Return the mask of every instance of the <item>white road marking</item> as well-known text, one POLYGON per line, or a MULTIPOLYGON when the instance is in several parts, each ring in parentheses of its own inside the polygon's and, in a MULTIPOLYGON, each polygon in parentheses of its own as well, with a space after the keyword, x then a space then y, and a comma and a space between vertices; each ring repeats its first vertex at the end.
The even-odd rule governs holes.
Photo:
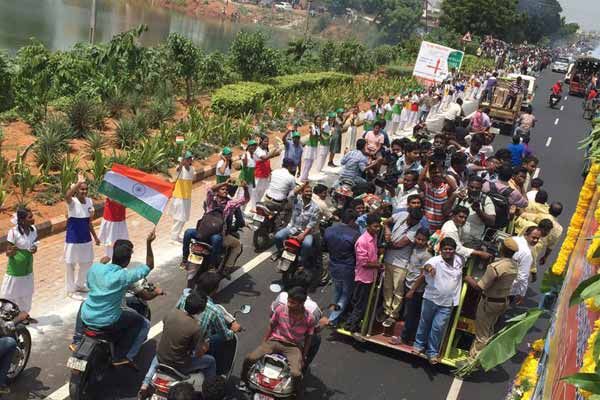
POLYGON ((463 380, 458 378, 454 378, 454 380, 453 380, 447 396, 445 400, 458 400, 459 398, 460 389, 461 389, 463 382, 463 380))
POLYGON ((565 96, 564 98, 565 102, 568 98, 568 96, 565 96))
POLYGON ((548 137, 546 144, 546 147, 549 147, 552 140, 552 137, 548 137))
MULTIPOLYGON (((222 280, 218 290, 220 291, 224 289, 245 274, 255 268, 270 257, 275 252, 274 248, 273 250, 268 250, 261 253, 245 264, 237 270, 231 275, 231 280, 222 280)), ((69 383, 67 383, 45 398, 49 400, 65 400, 69 398, 69 383)), ((163 327, 163 322, 161 321, 150 328, 147 340, 150 340, 162 333, 163 327)))
POLYGON ((554 123, 554 125, 557 125, 559 121, 559 117, 558 119, 557 117, 554 123))
POLYGON ((562 105, 560 109, 560 111, 563 111, 564 109, 564 105, 562 105))

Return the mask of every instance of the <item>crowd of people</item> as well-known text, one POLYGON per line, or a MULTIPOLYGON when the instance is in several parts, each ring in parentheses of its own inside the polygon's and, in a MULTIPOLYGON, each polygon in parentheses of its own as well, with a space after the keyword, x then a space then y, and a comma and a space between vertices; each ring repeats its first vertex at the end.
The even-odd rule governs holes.
MULTIPOLYGON (((248 141, 240 158, 234 160, 232 148, 223 148, 216 169, 216 183, 207 191, 204 213, 195 228, 185 229, 192 205, 192 184, 196 175, 191 152, 183 151, 174 179, 174 192, 168 211, 173 219, 171 240, 182 244, 182 268, 187 271, 187 286, 176 307, 167 314, 157 352, 140 389, 139 398, 148 398, 150 381, 159 362, 182 371, 202 370, 206 378, 204 398, 219 398, 225 385, 221 376, 220 347, 242 328, 235 322, 228 322, 213 298, 222 279, 229 277, 243 248, 239 232, 245 225, 245 217, 253 214, 258 203, 291 210, 289 223, 276 232, 274 261, 280 257, 286 240, 292 238, 301 243, 300 266, 285 283, 285 291, 274 301, 268 330, 261 345, 244 360, 240 389, 247 390, 245 382, 250 366, 266 353, 281 352, 287 356, 298 399, 303 397, 302 375, 321 345, 317 332, 325 327, 345 329, 359 338, 373 283, 383 274, 383 306, 377 318, 386 329, 403 322, 402 334, 388 338, 392 345, 408 345, 435 365, 440 362, 440 349, 452 310, 458 303, 463 280, 482 295, 476 312, 475 337, 469 356, 475 357, 488 341, 500 316, 512 305, 522 303, 530 281, 537 279, 537 268, 544 265, 563 232, 557 219, 562 212, 562 203, 552 200, 537 172, 539 161, 528 144, 536 120, 530 110, 521 114, 515 135, 509 146, 496 145, 487 107, 479 108, 464 127, 462 103, 489 97, 502 71, 482 71, 467 77, 453 71, 441 85, 374 100, 366 110, 341 108, 313 120, 303 143, 299 125, 292 122, 282 138, 284 153, 281 167, 272 169, 274 151, 266 134, 248 141), (307 294, 325 269, 334 287, 330 306, 321 309, 307 294), (211 244, 207 273, 194 270, 187 261, 193 239, 211 244), (325 168, 339 168, 339 180, 330 187, 311 183, 312 178, 324 179, 325 168), (468 261, 486 267, 480 279, 462 275, 468 261), (496 239, 498 230, 508 232, 495 254, 481 245, 496 239), (444 119, 441 133, 428 132, 427 120, 434 115, 444 119), (232 176, 237 162, 241 171, 236 183, 232 176), (327 228, 320 230, 323 219, 330 221, 327 228), (343 153, 338 164, 335 156, 343 153)), ((99 234, 92 223, 94 207, 83 177, 65 193, 68 210, 65 250, 67 296, 82 302, 71 350, 76 351, 84 326, 113 329, 117 334, 114 365, 131 365, 151 326, 143 315, 121 306, 126 292, 134 290, 148 301, 163 293, 159 287, 148 289, 139 284, 155 266, 152 248, 155 232, 148 234, 146 265, 128 268, 134 248, 127 231, 125 206, 106 198, 99 234), (100 262, 94 262, 93 245, 105 245, 106 255, 100 262)), ((32 212, 25 208, 17 210, 14 227, 8 233, 8 272, 2 285, 1 296, 17 303, 24 319, 29 317, 33 292, 32 265, 38 243, 32 212)), ((6 360, 0 356, 0 377, 6 360)), ((0 379, 0 392, 7 389, 0 379)))

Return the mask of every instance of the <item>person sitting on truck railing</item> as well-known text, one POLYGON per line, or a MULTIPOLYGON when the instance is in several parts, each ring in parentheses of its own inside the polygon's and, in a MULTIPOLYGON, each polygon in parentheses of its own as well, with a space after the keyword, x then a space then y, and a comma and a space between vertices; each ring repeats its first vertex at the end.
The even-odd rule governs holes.
POLYGON ((522 79, 519 75, 516 80, 517 81, 512 82, 508 90, 508 94, 503 105, 503 109, 508 107, 511 111, 513 109, 518 96, 522 92, 523 88, 522 83, 522 79))
POLYGON ((467 128, 470 132, 477 133, 481 133, 488 132, 491 126, 491 121, 489 115, 490 111, 489 107, 485 107, 475 112, 475 113, 471 119, 467 128))

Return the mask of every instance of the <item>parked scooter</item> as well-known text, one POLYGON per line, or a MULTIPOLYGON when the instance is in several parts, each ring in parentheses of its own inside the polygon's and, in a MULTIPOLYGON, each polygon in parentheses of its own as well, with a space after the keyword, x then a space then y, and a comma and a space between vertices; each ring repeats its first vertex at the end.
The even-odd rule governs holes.
MULTIPOLYGON (((175 386, 185 382, 193 384, 195 392, 201 392, 204 378, 203 374, 199 371, 191 374, 184 374, 169 366, 164 364, 159 364, 150 384, 153 393, 150 400, 167 400, 169 393, 175 386)), ((238 340, 237 335, 234 335, 233 339, 225 342, 222 351, 220 362, 227 367, 223 368, 217 368, 223 371, 222 375, 228 380, 234 368, 237 354, 238 340)), ((247 314, 251 312, 251 305, 243 305, 240 310, 230 314, 223 306, 218 305, 224 313, 226 322, 230 327, 236 319, 237 313, 247 314)))
POLYGON ((31 336, 26 326, 29 320, 19 322, 13 327, 6 324, 12 322, 21 312, 18 306, 14 303, 5 299, 0 299, 0 328, 3 332, 3 336, 10 336, 14 338, 17 344, 17 348, 11 362, 10 367, 7 373, 7 380, 10 382, 14 381, 20 375, 27 365, 31 350, 32 341, 31 336))

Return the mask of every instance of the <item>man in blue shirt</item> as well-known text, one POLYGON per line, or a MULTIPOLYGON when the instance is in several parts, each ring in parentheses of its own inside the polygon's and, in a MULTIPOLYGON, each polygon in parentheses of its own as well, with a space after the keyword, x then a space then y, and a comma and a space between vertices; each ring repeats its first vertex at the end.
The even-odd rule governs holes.
POLYGON ((147 237, 146 265, 142 265, 135 268, 127 269, 133 253, 133 244, 126 240, 120 240, 115 243, 112 263, 94 263, 87 274, 87 284, 90 290, 87 298, 81 308, 81 319, 86 326, 108 330, 115 333, 115 358, 112 364, 116 366, 131 363, 143 343, 144 338, 139 339, 139 334, 145 324, 144 317, 132 310, 122 308, 123 299, 128 288, 134 283, 146 277, 154 267, 154 259, 151 244, 156 237, 153 229, 147 237))
POLYGON ((360 234, 355 224, 357 215, 354 210, 348 209, 343 213, 341 222, 327 228, 324 234, 324 240, 329 252, 329 270, 334 283, 334 297, 332 305, 334 309, 329 316, 329 323, 334 326, 339 322, 339 318, 344 312, 352 296, 354 284, 355 254, 354 246, 360 234))
POLYGON ((507 146, 508 151, 510 151, 511 155, 511 161, 512 167, 517 167, 521 166, 524 157, 525 151, 525 147, 520 141, 520 136, 516 135, 512 139, 512 143, 507 146))
POLYGON ((369 159, 366 153, 366 139, 359 139, 356 144, 356 149, 345 154, 341 160, 342 170, 340 173, 340 179, 350 179, 355 183, 366 183, 366 179, 363 177, 366 170, 371 168, 380 161, 374 161, 369 164, 369 159))
POLYGON ((301 169, 301 165, 303 150, 303 146, 301 142, 301 136, 297 129, 297 125, 295 124, 291 133, 287 132, 284 136, 285 151, 284 155, 284 159, 290 159, 294 161, 296 168, 292 175, 299 175, 301 169))

